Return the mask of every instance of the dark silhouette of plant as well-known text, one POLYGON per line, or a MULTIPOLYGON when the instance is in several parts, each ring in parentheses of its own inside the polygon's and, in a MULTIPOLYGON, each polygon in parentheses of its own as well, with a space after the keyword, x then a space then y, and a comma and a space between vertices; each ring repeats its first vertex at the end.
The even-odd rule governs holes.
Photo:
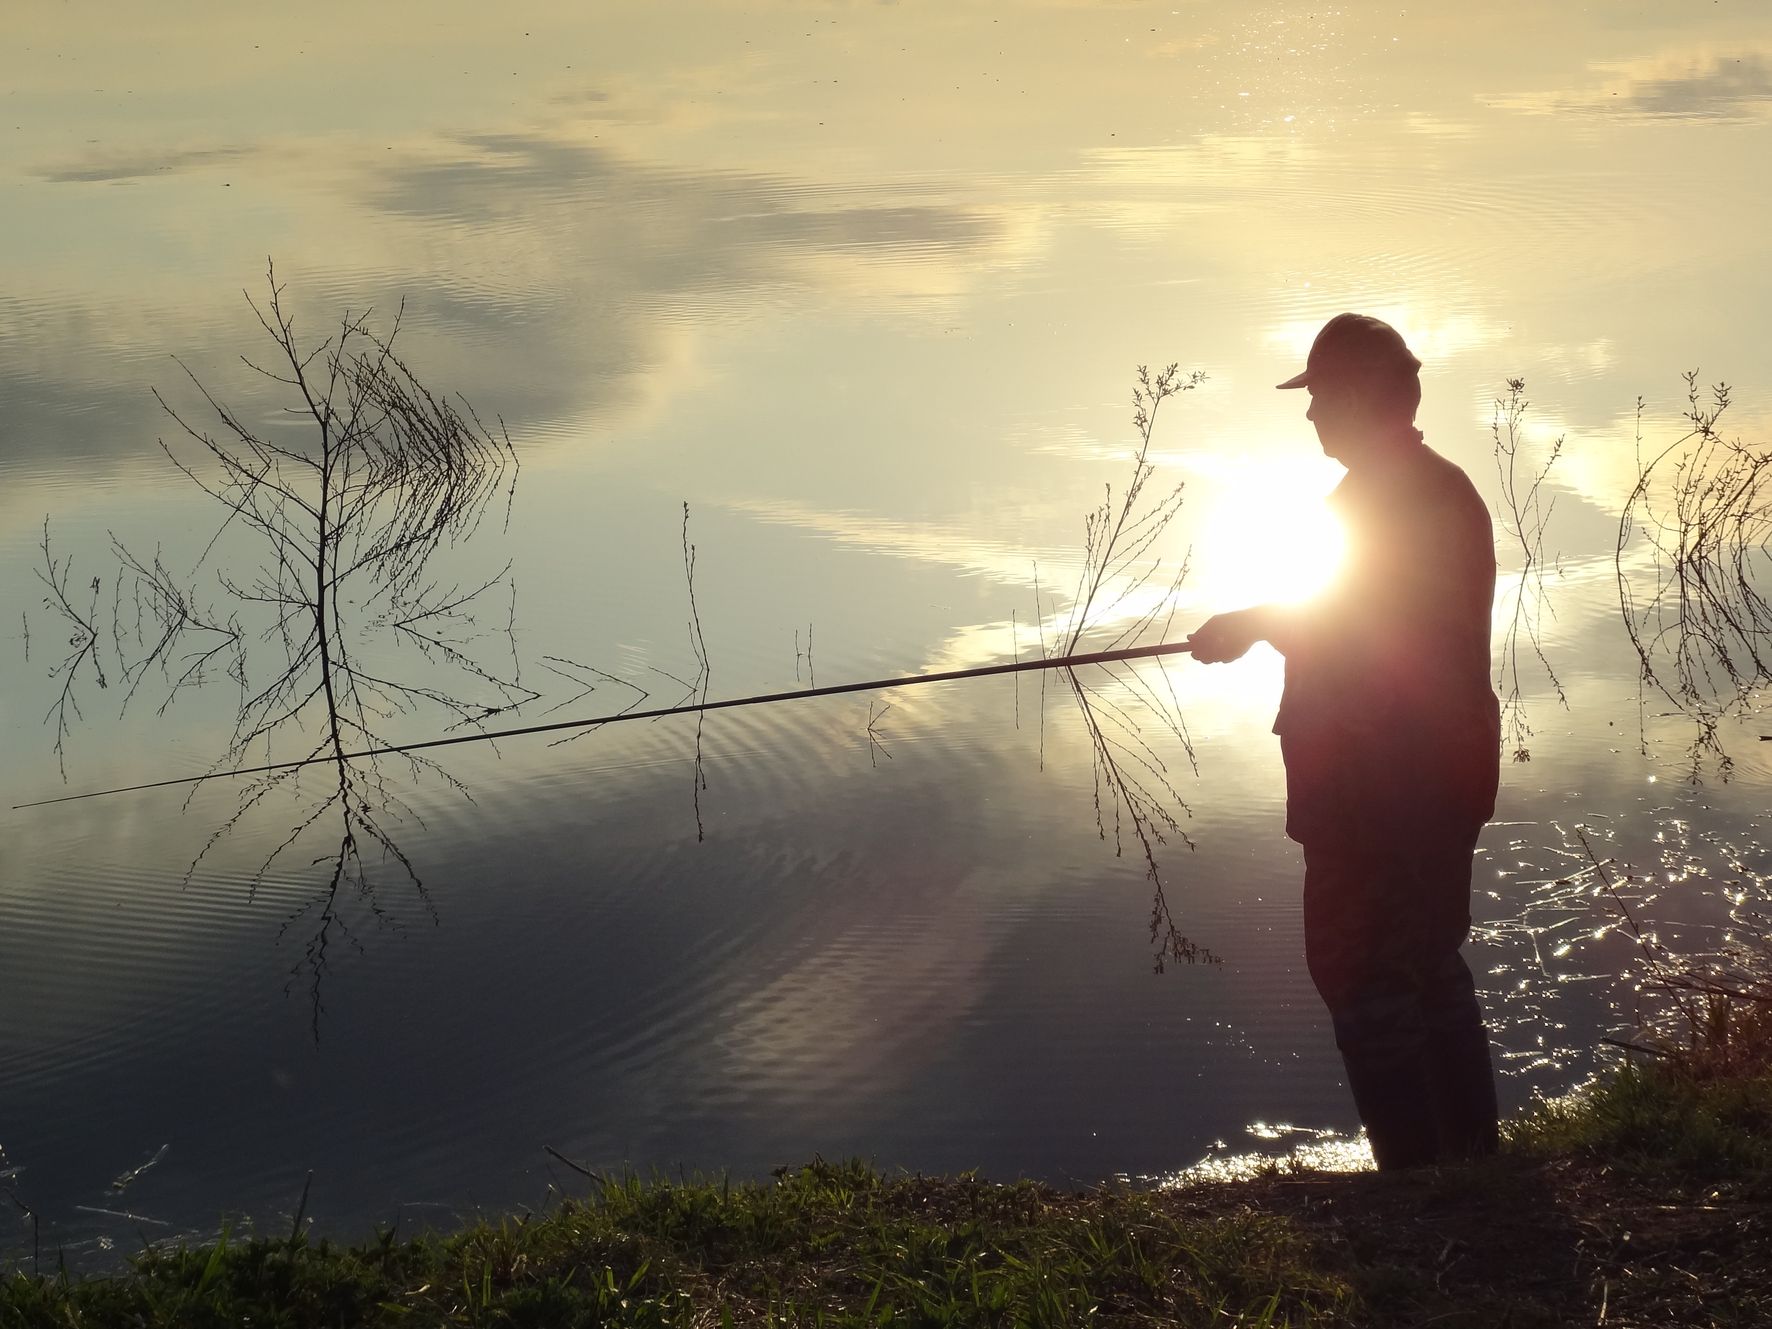
MULTIPOLYGON (((1143 858, 1154 895, 1149 923, 1155 971, 1161 973, 1169 961, 1216 961, 1217 957, 1184 934, 1175 922, 1157 852, 1173 837, 1193 848, 1181 821, 1189 811, 1154 740, 1167 734, 1197 771, 1194 751, 1164 659, 1155 660, 1164 691, 1128 663, 1063 668, 1062 673, 1090 737, 1094 777, 1094 813, 1098 835, 1121 855, 1129 838, 1143 858), (1130 705, 1123 705, 1109 693, 1109 685, 1124 692, 1130 705)), ((1203 373, 1182 375, 1173 363, 1154 377, 1140 365, 1133 397, 1133 424, 1138 436, 1129 479, 1117 499, 1110 484, 1100 505, 1085 516, 1084 558, 1075 595, 1063 618, 1058 640, 1059 654, 1118 649, 1169 639, 1179 589, 1189 570, 1186 556, 1174 563, 1157 553, 1157 544, 1182 506, 1184 483, 1152 496, 1146 489, 1156 470, 1148 455, 1161 403, 1200 384, 1203 373), (1084 645, 1090 633, 1102 638, 1084 645)), ((1036 624, 1043 624, 1046 616, 1037 603, 1036 624)), ((1043 626, 1039 639, 1043 656, 1046 646, 1043 626)))
MULTIPOLYGON (((244 362, 286 396, 285 422, 273 429, 228 406, 186 368, 212 419, 204 426, 154 392, 187 446, 160 445, 186 478, 228 511, 185 579, 116 545, 125 577, 132 581, 142 655, 124 670, 133 697, 149 667, 161 667, 169 684, 162 708, 230 646, 238 652, 227 670, 240 687, 234 731, 210 772, 221 775, 274 757, 314 764, 261 775, 242 785, 233 811, 198 853, 189 871, 276 791, 296 791, 304 809, 254 873, 254 888, 283 856, 330 825, 337 848, 312 861, 328 864, 317 890, 285 920, 284 931, 305 923, 310 937, 294 972, 309 978, 318 1033, 320 983, 331 945, 341 939, 360 946, 346 906, 354 903, 382 924, 395 922, 376 898, 376 873, 390 865, 430 909, 420 875, 393 837, 392 824, 415 815, 394 789, 384 759, 350 754, 388 744, 386 726, 401 716, 429 713, 471 727, 541 695, 522 684, 510 619, 516 608, 509 563, 493 577, 456 583, 434 569, 436 555, 470 537, 500 497, 507 517, 518 464, 507 434, 488 429, 464 401, 452 402, 426 388, 394 350, 400 318, 384 337, 371 329, 369 311, 345 315, 330 336, 303 343, 272 269, 265 304, 246 298, 276 353, 268 365, 244 362), (236 610, 226 619, 202 607, 189 583, 224 543, 251 548, 256 568, 247 557, 214 573, 236 610), (511 591, 502 633, 481 632, 476 616, 501 587, 511 591), (491 665, 477 643, 492 635, 512 642, 510 668, 491 665), (318 796, 300 790, 303 773, 325 772, 318 796), (187 655, 177 653, 193 635, 207 640, 187 655)), ((433 760, 406 752, 398 764, 410 776, 433 775, 466 795, 465 787, 433 760)))
MULTIPOLYGON (((46 516, 40 544, 45 565, 35 573, 50 592, 42 598, 44 607, 62 620, 69 650, 60 663, 51 668, 49 677, 60 681, 57 697, 45 714, 45 724, 52 724, 55 736, 53 748, 62 778, 66 783, 65 743, 73 721, 83 717, 78 702, 78 684, 83 672, 91 675, 101 690, 110 685, 98 652, 97 618, 101 579, 93 576, 89 586, 90 598, 84 610, 69 594, 72 555, 57 560, 52 553, 49 522, 46 516)), ((25 624, 25 647, 28 660, 30 637, 28 619, 25 624)))
MULTIPOLYGON (((697 665, 695 679, 682 705, 692 698, 699 703, 706 704, 711 673, 695 592, 696 547, 689 539, 690 505, 686 500, 683 504, 682 540, 689 612, 688 626, 690 643, 697 665)), ((695 752, 692 774, 692 791, 698 843, 705 839, 700 797, 707 787, 703 758, 703 741, 706 713, 699 710, 696 715, 695 752)))
MULTIPOLYGON (((307 976, 318 1037, 322 980, 334 945, 362 946, 353 907, 383 926, 399 926, 377 895, 377 876, 391 871, 434 918, 419 872, 395 840, 394 825, 417 815, 393 787, 391 771, 438 778, 467 796, 465 787, 427 755, 397 745, 385 728, 403 716, 432 715, 469 728, 542 697, 522 682, 514 635, 515 593, 508 564, 492 577, 453 583, 434 570, 435 556, 471 537, 502 494, 508 522, 517 461, 507 435, 421 385, 394 349, 400 319, 384 337, 371 329, 369 313, 346 314, 328 337, 302 342, 272 270, 265 303, 246 299, 276 351, 268 365, 244 362, 286 397, 278 426, 255 426, 185 369, 208 414, 203 422, 155 393, 181 434, 160 446, 184 476, 227 511, 186 574, 172 573, 161 550, 141 558, 112 537, 120 567, 113 632, 130 703, 152 670, 166 683, 159 709, 221 672, 239 688, 231 736, 205 777, 240 776, 235 806, 192 860, 186 878, 252 814, 271 815, 273 794, 291 796, 302 809, 251 874, 254 889, 279 861, 316 837, 336 835, 336 847, 312 858, 320 883, 283 922, 309 934, 290 981, 307 976), (501 631, 480 631, 476 616, 502 586, 511 594, 501 631), (230 609, 220 613, 198 596, 196 579, 207 564, 230 609), (483 640, 509 646, 509 668, 489 663, 483 640), (125 624, 125 585, 134 623, 125 624)), ((1172 835, 1190 845, 1180 820, 1188 811, 1154 742, 1150 717, 1195 756, 1167 673, 1160 686, 1131 668, 1100 664, 1107 678, 1067 666, 1064 673, 1091 737, 1097 832, 1123 853, 1128 837, 1139 846, 1154 890, 1151 931, 1157 961, 1213 959, 1175 927, 1156 854, 1172 835)), ((1161 402, 1200 383, 1171 366, 1153 379, 1141 366, 1133 406, 1139 440, 1128 485, 1086 517, 1083 570, 1058 640, 1073 655, 1091 631, 1110 636, 1096 650, 1134 646, 1168 633, 1186 563, 1168 564, 1155 547, 1181 505, 1181 485, 1152 499, 1150 446, 1161 402)), ((65 673, 96 671, 98 581, 89 611, 68 598, 69 565, 52 557, 45 528, 43 575, 54 606, 75 628, 65 673)), ((684 504, 682 541, 695 679, 672 678, 686 689, 681 705, 707 703, 711 670, 696 597, 696 553, 684 504)), ((564 657, 544 656, 543 667, 579 688, 559 709, 609 681, 633 692, 621 715, 648 699, 640 685, 564 657)), ((692 798, 699 838, 703 838, 703 716, 698 712, 692 798)), ((881 754, 878 712, 869 717, 870 755, 881 754)), ((70 683, 61 706, 77 715, 70 683)), ((810 625, 804 659, 812 669, 810 625)))
POLYGON ((1184 557, 1161 594, 1147 594, 1153 583, 1160 586, 1169 565, 1151 551, 1181 507, 1185 484, 1179 481, 1168 492, 1147 501, 1145 489, 1157 469, 1148 456, 1159 408, 1166 399, 1196 388, 1205 378, 1199 370, 1183 377, 1173 363, 1152 379, 1147 366, 1137 367, 1133 423, 1139 437, 1129 479, 1117 502, 1111 484, 1106 486, 1102 503, 1086 515, 1084 559, 1060 649, 1066 655, 1079 653, 1085 633, 1112 625, 1118 635, 1091 645, 1091 650, 1110 650, 1137 644, 1161 616, 1166 631, 1174 611, 1175 597, 1188 568, 1184 557), (1135 610, 1118 622, 1115 618, 1130 606, 1135 610), (1149 599, 1142 609, 1137 609, 1140 599, 1149 599))
POLYGON ((1696 370, 1685 374, 1687 432, 1645 460, 1642 445, 1642 400, 1637 405, 1636 464, 1638 477, 1620 516, 1615 547, 1615 566, 1621 614, 1638 659, 1641 689, 1658 694, 1696 726, 1688 752, 1691 778, 1698 779, 1708 759, 1727 780, 1733 765, 1718 736, 1721 722, 1748 709, 1772 676, 1772 606, 1764 591, 1772 529, 1772 449, 1723 437, 1716 426, 1730 404, 1730 386, 1721 382, 1702 395, 1696 370), (1649 577, 1637 578, 1633 564, 1647 561, 1649 577))
MULTIPOLYGON (((690 648, 697 666, 694 678, 688 680, 655 664, 648 668, 686 689, 672 707, 707 704, 710 669, 695 590, 696 547, 689 539, 690 504, 683 502, 681 536, 689 615, 687 627, 690 648)), ((579 686, 582 691, 548 709, 552 711, 576 701, 596 690, 592 677, 619 685, 635 694, 614 716, 626 715, 648 699, 649 693, 639 685, 584 664, 556 657, 544 657, 544 667, 579 686)), ((703 757, 705 712, 697 711, 692 770, 692 804, 698 842, 706 839, 701 807, 701 795, 707 788, 703 757)), ((598 722, 554 741, 548 746, 558 746, 580 740, 603 726, 598 722)))
POLYGON ((1562 453, 1564 438, 1559 434, 1536 471, 1521 468, 1522 425, 1529 405, 1523 379, 1513 378, 1506 381, 1507 395, 1495 401, 1491 429, 1501 497, 1499 515, 1502 528, 1522 560, 1511 612, 1502 639, 1496 686, 1502 700, 1503 743, 1516 763, 1530 760, 1530 729, 1524 709, 1520 676, 1521 638, 1536 659, 1561 705, 1568 707, 1563 687, 1545 652, 1542 635, 1543 615, 1553 611, 1544 587, 1545 560, 1543 535, 1555 505, 1555 496, 1545 498, 1542 487, 1562 453))
POLYGON ((112 619, 113 639, 127 688, 122 705, 126 710, 151 670, 157 669, 167 689, 156 710, 163 714, 183 690, 202 687, 218 660, 226 662, 224 673, 240 687, 243 701, 247 685, 242 630, 237 614, 223 621, 212 608, 198 605, 190 589, 182 587, 166 567, 159 549, 147 565, 113 537, 112 546, 119 568, 112 619), (125 626, 122 589, 126 581, 131 587, 132 624, 125 626), (196 639, 186 653, 178 653, 188 633, 196 639))
POLYGON ((871 698, 866 722, 865 733, 869 746, 870 765, 877 769, 878 757, 885 756, 888 760, 892 760, 892 754, 885 744, 886 733, 878 727, 885 717, 893 708, 892 703, 884 703, 871 698))
POLYGON ((1707 835, 1680 845, 1683 870, 1720 884, 1729 906, 1727 926, 1697 929, 1700 944, 1669 944, 1642 911, 1655 897, 1643 897, 1644 878, 1615 857, 1599 858, 1583 826, 1576 828, 1587 866, 1571 876, 1598 882, 1593 894, 1605 901, 1612 916, 1607 928, 1624 932, 1634 941, 1639 958, 1635 979, 1637 1006, 1634 1017, 1641 1041, 1603 1040, 1669 1062, 1693 1082, 1764 1075, 1772 1066, 1772 918, 1767 913, 1771 880, 1758 849, 1734 845, 1707 835), (1640 895, 1635 907, 1624 889, 1627 885, 1640 895))

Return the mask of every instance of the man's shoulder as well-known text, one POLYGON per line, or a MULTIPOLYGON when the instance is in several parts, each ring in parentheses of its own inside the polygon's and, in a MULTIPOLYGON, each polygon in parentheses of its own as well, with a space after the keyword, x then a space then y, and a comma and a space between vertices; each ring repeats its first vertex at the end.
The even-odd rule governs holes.
POLYGON ((1472 554, 1493 548, 1493 524, 1487 504, 1462 468, 1420 442, 1404 453, 1394 455, 1384 464, 1364 469, 1357 474, 1352 468, 1331 498, 1331 506, 1356 528, 1364 528, 1381 542, 1392 539, 1447 548, 1468 549, 1472 554))
POLYGON ((1463 468, 1423 443, 1413 465, 1409 469, 1407 484, 1424 504, 1466 520, 1481 519, 1486 526, 1489 522, 1488 506, 1463 468))
POLYGON ((1361 472, 1350 469, 1330 497, 1343 503, 1364 501, 1388 504, 1406 496, 1414 507, 1450 507, 1487 514, 1487 506, 1463 468, 1421 442, 1361 472))
POLYGON ((1416 473, 1422 482, 1481 501, 1474 485, 1464 469, 1423 442, 1417 452, 1416 473))

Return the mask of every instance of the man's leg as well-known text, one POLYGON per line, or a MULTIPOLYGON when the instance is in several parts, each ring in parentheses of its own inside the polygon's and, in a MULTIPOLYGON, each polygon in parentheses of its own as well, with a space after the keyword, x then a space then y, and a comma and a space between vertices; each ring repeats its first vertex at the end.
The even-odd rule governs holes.
POLYGON ((1429 1033, 1406 945, 1397 935, 1406 921, 1381 905, 1394 892, 1384 880, 1385 867, 1366 856, 1306 845, 1304 913, 1307 968, 1328 1009, 1354 1100, 1381 1171, 1434 1163, 1440 1151, 1426 1057, 1429 1033))
POLYGON ((1420 1001, 1426 1027, 1425 1066, 1440 1157, 1444 1162, 1490 1155, 1498 1149, 1498 1109, 1488 1035, 1470 971, 1462 957, 1453 950, 1423 974, 1420 1001))
POLYGON ((1496 1100, 1487 1037, 1471 974, 1457 950, 1469 929, 1469 880, 1474 835, 1424 854, 1402 848, 1376 855, 1306 847, 1305 923, 1307 964, 1330 1012, 1351 1089, 1381 1170, 1484 1155, 1496 1148, 1496 1100))
POLYGON ((1371 985, 1352 999, 1331 1008, 1332 1022, 1353 1099, 1367 1133, 1378 1169, 1384 1171, 1423 1166, 1439 1161, 1440 1143, 1433 1103, 1434 1092, 1425 1055, 1427 1042, 1417 995, 1405 985, 1371 985))
POLYGON ((1455 829, 1421 851, 1418 882, 1428 911, 1418 974, 1420 1000, 1427 1036, 1424 1051, 1440 1154, 1447 1161, 1488 1155, 1498 1147, 1498 1111, 1488 1034, 1470 969, 1458 951, 1469 935, 1473 857, 1480 827, 1455 829))

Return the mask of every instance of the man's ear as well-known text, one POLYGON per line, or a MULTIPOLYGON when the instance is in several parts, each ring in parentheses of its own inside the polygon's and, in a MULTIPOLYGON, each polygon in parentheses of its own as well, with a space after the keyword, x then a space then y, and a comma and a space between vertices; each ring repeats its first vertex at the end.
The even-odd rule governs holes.
POLYGON ((1356 380, 1339 385, 1337 390, 1341 405, 1350 414, 1363 418, 1369 418, 1374 408, 1376 399, 1369 386, 1356 380))

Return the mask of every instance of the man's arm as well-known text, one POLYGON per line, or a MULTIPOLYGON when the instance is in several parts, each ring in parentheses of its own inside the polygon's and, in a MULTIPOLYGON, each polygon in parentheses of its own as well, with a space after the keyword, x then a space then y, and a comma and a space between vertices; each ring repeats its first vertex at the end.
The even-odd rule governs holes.
POLYGON ((1195 659, 1205 663, 1229 662, 1240 658, 1258 641, 1267 641, 1283 654, 1287 654, 1299 638, 1303 617, 1301 610, 1292 606, 1269 604, 1214 615, 1193 632, 1184 642, 1195 659))

